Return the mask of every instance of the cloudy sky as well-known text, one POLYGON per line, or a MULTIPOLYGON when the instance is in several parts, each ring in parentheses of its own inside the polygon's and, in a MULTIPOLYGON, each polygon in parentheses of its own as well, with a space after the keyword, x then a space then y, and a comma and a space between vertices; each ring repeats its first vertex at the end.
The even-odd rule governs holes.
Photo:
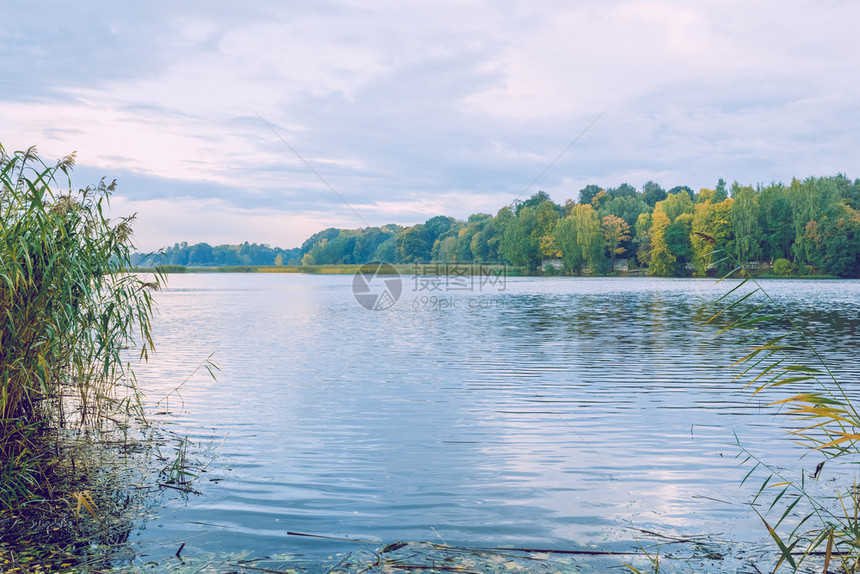
POLYGON ((80 188, 105 176, 120 183, 112 205, 115 216, 137 212, 136 239, 147 251, 179 241, 217 243, 251 241, 291 248, 324 226, 359 227, 388 223, 413 224, 442 213, 463 219, 473 212, 490 212, 542 188, 561 203, 587 184, 640 186, 651 179, 665 186, 713 187, 719 177, 750 184, 841 172, 860 178, 860 45, 855 36, 860 3, 849 1, 635 1, 437 0, 433 2, 259 0, 254 2, 5 2, 0 9, 0 141, 8 151, 36 145, 44 157, 53 159, 78 151, 74 183, 80 188))

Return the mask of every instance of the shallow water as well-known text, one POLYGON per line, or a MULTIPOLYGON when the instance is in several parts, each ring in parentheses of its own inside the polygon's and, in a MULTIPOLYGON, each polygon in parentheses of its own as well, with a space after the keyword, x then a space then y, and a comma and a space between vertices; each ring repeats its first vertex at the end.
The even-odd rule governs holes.
MULTIPOLYGON (((747 447, 774 464, 794 467, 802 451, 785 437, 786 420, 761 407, 769 399, 742 393, 727 367, 743 348, 734 336, 714 337, 710 304, 730 287, 707 280, 645 279, 509 278, 502 284, 455 290, 446 285, 431 293, 419 282, 406 277, 398 304, 384 311, 366 311, 352 296, 352 277, 279 274, 171 274, 169 288, 158 295, 157 356, 139 370, 140 383, 148 397, 159 422, 189 439, 199 461, 223 444, 197 485, 202 494, 173 499, 134 536, 137 552, 156 560, 174 553, 179 542, 187 544, 187 552, 295 554, 324 564, 344 543, 287 535, 296 532, 384 541, 429 540, 480 546, 627 549, 644 529, 676 536, 706 535, 739 543, 757 543, 768 535, 745 503, 761 483, 738 486, 749 468, 737 466, 734 432, 747 447), (193 370, 212 353, 221 370, 216 382, 193 370), (154 405, 190 375, 177 394, 154 405)), ((781 281, 762 284, 811 334, 843 381, 857 379, 856 349, 860 338, 860 283, 845 281, 781 281)), ((804 465, 813 469, 818 459, 808 458, 804 465)))

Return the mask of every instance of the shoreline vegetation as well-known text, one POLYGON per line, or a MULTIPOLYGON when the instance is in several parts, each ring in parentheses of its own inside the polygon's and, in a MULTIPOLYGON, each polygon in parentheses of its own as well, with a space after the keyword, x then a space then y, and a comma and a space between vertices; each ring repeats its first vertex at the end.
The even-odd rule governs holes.
POLYGON ((300 247, 286 249, 251 243, 220 245, 177 243, 156 253, 132 255, 133 267, 176 265, 188 268, 213 267, 239 270, 245 267, 297 267, 320 268, 380 261, 395 265, 431 264, 464 265, 495 263, 519 269, 530 275, 610 275, 617 272, 669 277, 720 277, 731 268, 729 257, 748 270, 769 269, 777 276, 809 276, 860 277, 860 180, 839 174, 752 187, 720 180, 714 189, 703 188, 696 192, 685 186, 677 186, 667 191, 651 180, 639 190, 626 183, 610 189, 590 184, 578 192, 578 199, 556 203, 543 191, 499 209, 496 215, 475 212, 465 220, 439 215, 412 227, 395 224, 355 229, 327 228, 307 238, 300 247), (727 257, 714 259, 713 251, 723 252, 727 257))
POLYGON ((103 211, 116 186, 113 181, 74 191, 71 182, 74 154, 49 167, 38 157, 35 148, 9 153, 0 146, 0 404, 0 570, 7 572, 52 572, 84 569, 94 558, 109 566, 111 550, 128 539, 144 506, 152 499, 135 465, 155 462, 152 451, 157 434, 147 425, 142 396, 136 387, 131 353, 144 360, 153 349, 151 326, 154 293, 161 285, 163 276, 128 274, 132 250, 131 229, 133 217, 108 220, 103 211))
MULTIPOLYGON (((282 274, 337 275, 353 275, 365 264, 344 264, 342 265, 303 265, 273 266, 259 265, 211 266, 160 265, 152 267, 132 267, 130 271, 136 273, 182 274, 211 273, 259 273, 282 274)), ((501 264, 445 263, 424 263, 422 264, 402 264, 392 265, 399 275, 404 276, 416 275, 423 276, 443 276, 448 275, 465 276, 495 275, 502 274, 507 277, 549 277, 572 278, 557 271, 538 270, 531 272, 526 268, 501 264)), ((772 266, 764 265, 754 270, 745 269, 743 276, 750 276, 759 279, 790 279, 824 280, 839 279, 834 275, 819 274, 797 275, 782 275, 774 273, 772 266)), ((595 275, 585 270, 575 277, 608 278, 640 278, 651 277, 645 268, 595 275)), ((710 274, 704 278, 714 278, 714 274, 710 274)), ((735 276, 741 276, 739 272, 735 276)))
POLYGON ((774 417, 783 416, 789 421, 783 428, 793 442, 806 450, 791 467, 776 466, 763 454, 748 449, 735 433, 736 460, 750 469, 740 485, 765 477, 749 504, 764 526, 780 554, 772 572, 777 572, 784 563, 794 572, 801 571, 803 562, 821 560, 812 565, 813 571, 831 572, 830 568, 847 574, 860 572, 860 494, 855 471, 833 476, 822 493, 811 486, 825 470, 855 465, 860 448, 860 416, 853 393, 832 371, 824 352, 754 277, 749 275, 730 253, 727 258, 737 266, 723 277, 736 276, 743 278, 712 304, 718 310, 706 321, 721 327, 716 336, 736 334, 745 354, 728 367, 747 394, 759 396, 774 417))

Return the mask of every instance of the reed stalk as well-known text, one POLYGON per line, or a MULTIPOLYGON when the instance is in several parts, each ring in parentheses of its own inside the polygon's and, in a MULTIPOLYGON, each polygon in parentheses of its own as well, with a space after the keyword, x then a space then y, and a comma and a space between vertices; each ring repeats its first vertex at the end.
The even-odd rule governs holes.
POLYGON ((95 425, 117 410, 142 415, 141 400, 127 356, 129 348, 136 348, 143 359, 153 348, 151 322, 154 294, 164 278, 157 273, 151 280, 125 271, 131 266, 133 216, 112 220, 104 214, 117 182, 100 181, 97 185, 73 191, 70 176, 75 160, 73 154, 50 166, 41 161, 34 148, 9 153, 0 144, 0 456, 3 462, 0 477, 0 507, 13 508, 33 499, 53 498, 52 470, 62 456, 57 443, 46 440, 51 430, 72 424, 95 425))

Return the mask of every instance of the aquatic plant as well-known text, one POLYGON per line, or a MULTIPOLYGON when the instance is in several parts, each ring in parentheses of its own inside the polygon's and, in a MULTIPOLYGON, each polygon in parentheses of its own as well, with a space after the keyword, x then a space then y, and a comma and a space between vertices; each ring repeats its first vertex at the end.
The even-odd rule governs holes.
POLYGON ((714 303, 723 306, 708 322, 717 322, 731 316, 718 333, 741 332, 747 351, 731 367, 738 369, 734 380, 744 382, 744 388, 754 396, 767 397, 776 414, 787 414, 792 422, 788 431, 794 441, 806 449, 803 456, 820 454, 822 459, 814 463, 814 469, 804 468, 800 460, 797 467, 788 469, 777 467, 744 446, 739 438, 735 437, 741 463, 751 467, 742 481, 762 480, 749 506, 759 517, 779 551, 779 559, 774 571, 786 562, 795 572, 810 555, 823 556, 825 573, 836 560, 844 572, 860 572, 860 492, 855 482, 835 486, 834 491, 821 495, 810 485, 828 468, 839 462, 855 463, 860 450, 860 415, 845 386, 828 366, 825 358, 806 333, 774 298, 731 257, 727 256, 735 265, 721 280, 740 276, 740 281, 714 303))
POLYGON ((128 365, 127 348, 136 346, 144 359, 153 347, 151 332, 152 294, 160 285, 161 276, 156 274, 151 281, 127 272, 132 251, 132 216, 111 221, 104 213, 116 183, 101 181, 93 187, 72 191, 70 173, 76 160, 72 154, 50 167, 39 158, 34 148, 9 154, 0 144, 0 367, 0 454, 3 468, 0 474, 0 507, 12 508, 34 498, 53 498, 52 472, 63 456, 55 441, 48 442, 49 431, 73 423, 95 425, 117 411, 142 415, 141 397, 135 387, 134 373, 128 365))

